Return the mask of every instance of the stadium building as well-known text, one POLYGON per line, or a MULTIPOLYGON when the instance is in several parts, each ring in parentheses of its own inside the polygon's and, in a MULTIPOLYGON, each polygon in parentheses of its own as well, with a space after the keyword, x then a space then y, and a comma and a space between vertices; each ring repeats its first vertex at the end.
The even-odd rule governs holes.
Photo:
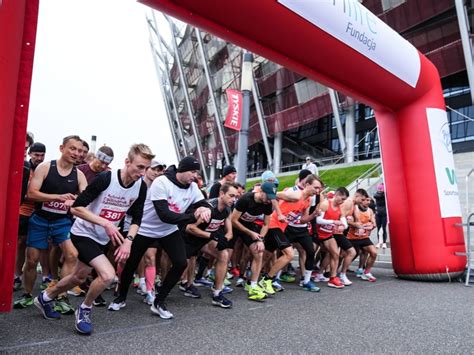
MULTIPOLYGON (((248 176, 254 176, 266 169, 273 169, 276 173, 298 169, 308 155, 320 166, 341 162, 378 158, 380 154, 376 122, 371 108, 255 54, 253 67, 254 79, 249 123, 248 176)), ((228 107, 226 89, 240 89, 243 49, 207 33, 158 13, 148 17, 152 50, 165 103, 177 156, 195 155, 206 168, 205 179, 211 181, 218 178, 219 171, 226 162, 232 163, 237 152, 238 132, 222 126, 228 107)), ((472 1, 444 0, 364 0, 360 2, 410 42, 438 67, 444 91, 454 153, 474 152, 474 111, 468 73, 472 68, 472 1), (471 62, 466 64, 464 52, 471 62)), ((317 56, 321 49, 313 47, 308 42, 308 55, 317 56)))

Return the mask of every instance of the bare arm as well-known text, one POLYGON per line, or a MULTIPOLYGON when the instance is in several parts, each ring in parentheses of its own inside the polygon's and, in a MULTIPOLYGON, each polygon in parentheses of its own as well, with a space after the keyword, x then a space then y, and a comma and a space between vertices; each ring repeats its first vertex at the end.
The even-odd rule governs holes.
POLYGON ((281 191, 276 194, 278 199, 283 200, 289 202, 296 202, 300 200, 302 196, 302 192, 298 190, 299 191, 294 191, 291 189, 286 189, 288 190, 281 191))
POLYGON ((204 231, 199 228, 198 229, 198 225, 202 223, 202 219, 201 218, 195 223, 186 225, 186 232, 194 236, 201 238, 210 239, 211 237, 211 233, 209 232, 204 231))
POLYGON ((64 202, 68 200, 74 200, 76 196, 74 194, 68 193, 60 195, 61 194, 49 194, 40 192, 41 187, 48 174, 50 166, 50 162, 42 163, 37 167, 29 184, 27 194, 28 199, 34 202, 51 202, 55 201, 64 202))
POLYGON ((259 234, 246 228, 239 220, 242 214, 242 212, 241 212, 236 209, 232 212, 231 218, 232 226, 243 232, 248 235, 253 239, 255 240, 259 239, 259 234))
POLYGON ((225 226, 226 232, 225 236, 228 241, 232 239, 233 237, 232 228, 232 224, 230 216, 226 218, 225 222, 225 226))
POLYGON ((271 216, 272 215, 265 215, 264 220, 264 224, 260 232, 260 234, 262 237, 266 236, 267 232, 268 232, 271 216))

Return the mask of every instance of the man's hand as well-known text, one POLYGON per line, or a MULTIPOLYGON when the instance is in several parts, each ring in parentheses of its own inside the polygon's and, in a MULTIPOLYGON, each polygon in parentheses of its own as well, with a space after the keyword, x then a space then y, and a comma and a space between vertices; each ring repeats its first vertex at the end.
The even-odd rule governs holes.
POLYGON ((115 261, 118 263, 124 263, 128 258, 130 254, 131 244, 133 243, 129 240, 127 239, 120 245, 121 246, 114 251, 115 261))
POLYGON ((109 221, 106 221, 106 222, 103 226, 105 230, 107 235, 110 239, 111 240, 113 245, 116 246, 120 245, 123 243, 124 239, 119 230, 115 225, 109 221))
POLYGON ((286 222, 286 218, 283 214, 279 213, 281 214, 278 214, 278 220, 281 222, 286 222))
POLYGON ((64 207, 65 205, 68 209, 69 208, 74 204, 74 200, 68 200, 64 202, 64 207))
POLYGON ((210 221, 211 215, 211 211, 209 208, 205 207, 200 207, 195 211, 194 215, 196 219, 202 218, 203 221, 206 222, 206 223, 210 221))
POLYGON ((71 193, 68 193, 64 194, 58 195, 57 200, 61 202, 65 202, 69 200, 75 201, 74 200, 76 199, 76 195, 75 195, 71 193))

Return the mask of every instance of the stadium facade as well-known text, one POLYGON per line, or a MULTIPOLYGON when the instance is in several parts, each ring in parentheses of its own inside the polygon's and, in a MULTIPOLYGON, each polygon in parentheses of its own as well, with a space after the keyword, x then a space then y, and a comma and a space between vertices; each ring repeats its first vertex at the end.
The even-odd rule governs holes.
MULTIPOLYGON (((250 112, 248 161, 248 169, 250 177, 268 168, 277 172, 297 169, 308 155, 320 165, 331 164, 337 161, 350 161, 376 158, 380 155, 376 121, 371 108, 255 54, 253 65, 254 81, 250 112)), ((179 158, 189 154, 195 155, 206 168, 205 180, 214 180, 222 166, 234 160, 237 151, 238 133, 223 126, 228 106, 226 89, 240 89, 243 49, 207 33, 154 12, 148 19, 152 49, 176 151, 179 158)), ((473 14, 471 1, 439 0, 362 0, 362 4, 369 9, 410 42, 438 67, 444 91, 454 153, 474 151, 474 110, 468 76, 469 67, 466 63, 464 53, 469 53, 472 67, 472 36, 473 14), (462 41, 461 31, 466 35, 462 41)), ((323 49, 312 47, 308 42, 308 55, 316 55, 323 49)))

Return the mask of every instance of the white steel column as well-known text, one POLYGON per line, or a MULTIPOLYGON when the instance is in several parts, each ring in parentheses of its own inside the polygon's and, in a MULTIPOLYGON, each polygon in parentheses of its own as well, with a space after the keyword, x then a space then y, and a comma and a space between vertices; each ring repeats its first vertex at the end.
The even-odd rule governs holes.
POLYGON ((168 22, 171 31, 172 37, 172 42, 176 61, 180 78, 181 88, 184 94, 187 110, 193 131, 198 155, 201 165, 204 181, 207 182, 208 178, 205 161, 201 145, 201 142, 195 120, 194 114, 192 109, 191 102, 189 96, 188 87, 184 73, 182 62, 182 58, 178 47, 176 38, 177 32, 174 24, 170 18, 164 14, 164 15, 168 22))
POLYGON ((347 97, 348 108, 346 114, 345 125, 346 147, 346 151, 345 162, 350 163, 354 162, 355 130, 355 112, 354 103, 355 105, 353 98, 347 97))
POLYGON ((342 154, 345 155, 346 153, 346 142, 344 133, 340 117, 339 104, 339 102, 336 91, 330 88, 328 88, 332 109, 337 131, 341 149, 342 154))
POLYGON ((273 167, 273 171, 276 175, 280 173, 281 165, 282 148, 283 142, 283 133, 281 132, 277 132, 279 133, 275 133, 274 138, 274 147, 273 145, 274 150, 273 154, 274 160, 273 167))
POLYGON ((461 38, 462 47, 465 61, 468 80, 470 89, 471 99, 471 104, 474 103, 474 80, 473 61, 472 48, 470 39, 469 34, 469 24, 466 19, 467 15, 463 0, 455 0, 455 4, 459 27, 461 38))
POLYGON ((205 74, 209 89, 209 92, 212 104, 214 108, 215 118, 219 136, 221 141, 223 151, 225 160, 227 165, 231 164, 229 157, 227 143, 225 139, 224 130, 221 117, 219 108, 218 108, 215 96, 215 91, 213 83, 210 74, 208 64, 208 59, 207 54, 204 50, 201 34, 199 29, 195 27, 195 31, 198 42, 198 45, 205 74))

